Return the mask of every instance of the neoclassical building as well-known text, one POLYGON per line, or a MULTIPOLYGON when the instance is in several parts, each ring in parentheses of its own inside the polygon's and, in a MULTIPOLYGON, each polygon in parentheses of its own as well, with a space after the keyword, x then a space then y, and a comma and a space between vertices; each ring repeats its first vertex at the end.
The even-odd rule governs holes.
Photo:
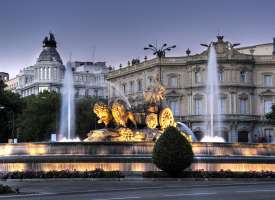
MULTIPOLYGON (((216 98, 215 102, 221 113, 222 123, 215 123, 215 132, 219 133, 227 142, 272 142, 275 137, 275 129, 268 122, 265 118, 265 114, 271 111, 272 104, 275 103, 275 42, 262 45, 258 45, 236 49, 230 42, 224 41, 222 36, 218 36, 217 40, 214 44, 217 54, 218 70, 218 74, 220 89, 220 93, 216 98)), ((129 100, 132 106, 136 107, 143 104, 143 93, 154 85, 157 76, 160 79, 162 84, 167 87, 165 103, 173 110, 174 114, 178 120, 187 124, 199 139, 205 135, 209 127, 208 96, 206 89, 206 71, 208 59, 208 48, 201 53, 192 55, 187 51, 188 55, 179 57, 172 57, 156 58, 131 65, 110 72, 108 78, 110 82, 109 86, 108 95, 110 101, 124 94, 129 100)))
MULTIPOLYGON (((43 44, 43 48, 39 56, 35 65, 24 68, 15 78, 11 79, 5 83, 9 86, 7 88, 22 95, 23 97, 31 95, 36 95, 44 90, 60 92, 64 75, 66 68, 62 60, 60 55, 57 50, 57 44, 54 36, 51 32, 49 36, 44 38, 43 44)), ((106 79, 109 68, 107 67, 105 62, 81 62, 77 61, 72 63, 75 89, 77 97, 86 96, 96 96, 106 98, 107 96, 107 88, 106 79)))

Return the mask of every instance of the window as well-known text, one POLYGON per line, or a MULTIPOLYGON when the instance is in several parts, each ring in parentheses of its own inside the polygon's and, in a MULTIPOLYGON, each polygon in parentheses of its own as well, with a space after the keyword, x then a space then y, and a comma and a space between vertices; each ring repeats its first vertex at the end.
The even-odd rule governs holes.
POLYGON ((115 97, 116 96, 116 92, 115 89, 116 91, 115 87, 112 87, 112 96, 115 97))
POLYGON ((134 81, 131 81, 130 84, 130 93, 134 93, 134 81))
POLYGON ((122 90, 125 95, 126 93, 127 85, 125 84, 122 85, 122 90))
POLYGON ((247 114, 247 99, 242 98, 241 100, 240 98, 240 113, 243 114, 247 114))
POLYGON ((195 71, 195 83, 197 83, 201 82, 201 78, 200 73, 199 71, 195 71))
POLYGON ((142 91, 143 87, 142 84, 142 80, 140 78, 138 81, 138 91, 142 91))
POLYGON ((272 101, 270 100, 264 100, 264 112, 265 114, 271 112, 272 110, 272 101))
POLYGON ((199 115, 202 114, 202 99, 195 99, 195 115, 199 115))
POLYGON ((267 87, 271 87, 272 85, 272 75, 264 75, 264 86, 267 87))
POLYGON ((149 77, 148 80, 149 78, 149 84, 151 85, 153 82, 153 77, 149 77))
POLYGON ((247 72, 245 71, 241 71, 240 74, 240 81, 242 82, 246 82, 247 80, 247 72))
POLYGON ((219 71, 218 73, 218 77, 219 81, 222 81, 220 82, 224 81, 224 75, 223 71, 219 71))
POLYGON ((248 132, 246 131, 241 131, 239 132, 238 133, 238 142, 241 143, 247 143, 249 141, 248 136, 248 132))
POLYGON ((168 86, 174 88, 176 88, 178 85, 177 81, 178 83, 178 78, 175 76, 171 76, 170 78, 169 76, 168 82, 168 86))
POLYGON ((266 139, 268 143, 271 143, 272 141, 273 129, 271 128, 267 128, 265 129, 264 130, 264 134, 266 139))
POLYGON ((170 101, 170 107, 172 111, 175 116, 179 116, 179 106, 178 101, 170 101))
POLYGON ((221 114, 225 114, 225 105, 226 99, 224 98, 220 98, 218 102, 218 113, 221 114))

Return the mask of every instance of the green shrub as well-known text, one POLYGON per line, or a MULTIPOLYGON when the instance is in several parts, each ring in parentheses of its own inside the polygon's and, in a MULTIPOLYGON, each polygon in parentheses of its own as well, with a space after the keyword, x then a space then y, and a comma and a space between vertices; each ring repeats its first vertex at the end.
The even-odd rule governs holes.
POLYGON ((193 160, 193 155, 192 147, 185 137, 183 136, 177 128, 173 127, 168 127, 156 142, 153 151, 153 163, 160 169, 166 172, 171 175, 176 175, 178 174, 188 167, 189 167, 193 160))

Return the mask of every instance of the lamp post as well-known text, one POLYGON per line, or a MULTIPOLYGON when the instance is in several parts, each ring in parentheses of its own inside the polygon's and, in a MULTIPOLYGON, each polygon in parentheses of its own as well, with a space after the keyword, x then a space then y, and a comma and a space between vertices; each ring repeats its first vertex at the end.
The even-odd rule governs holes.
POLYGON ((14 111, 11 109, 7 107, 1 106, 0 105, 0 110, 5 110, 5 109, 9 111, 11 113, 12 117, 12 140, 14 144, 14 123, 15 125, 14 121, 15 123, 14 116, 14 111))
POLYGON ((159 80, 161 84, 161 62, 162 60, 160 59, 164 58, 167 51, 171 51, 172 49, 176 48, 176 45, 169 46, 168 47, 166 43, 164 43, 161 48, 158 49, 157 47, 151 44, 148 45, 148 47, 144 47, 144 50, 149 50, 153 51, 153 55, 156 55, 160 60, 159 80))

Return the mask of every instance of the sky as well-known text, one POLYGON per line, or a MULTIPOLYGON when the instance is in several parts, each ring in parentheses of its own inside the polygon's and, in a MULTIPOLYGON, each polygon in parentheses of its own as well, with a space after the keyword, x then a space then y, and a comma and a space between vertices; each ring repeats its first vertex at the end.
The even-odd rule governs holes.
POLYGON ((226 40, 236 43, 240 42, 244 46, 272 42, 272 38, 275 37, 275 0, 269 0, 142 0, 0 0, 0 71, 8 72, 12 78, 24 67, 34 65, 42 49, 42 41, 49 31, 54 32, 58 45, 58 50, 65 64, 72 54, 72 60, 85 61, 106 61, 108 66, 118 67, 120 63, 125 66, 128 60, 135 58, 143 60, 144 56, 152 57, 152 53, 142 49, 150 43, 155 44, 159 46, 164 43, 178 46, 166 56, 184 56, 187 48, 190 48, 192 53, 200 53, 203 49, 199 43, 208 43, 216 39, 216 34, 224 35, 226 40))

